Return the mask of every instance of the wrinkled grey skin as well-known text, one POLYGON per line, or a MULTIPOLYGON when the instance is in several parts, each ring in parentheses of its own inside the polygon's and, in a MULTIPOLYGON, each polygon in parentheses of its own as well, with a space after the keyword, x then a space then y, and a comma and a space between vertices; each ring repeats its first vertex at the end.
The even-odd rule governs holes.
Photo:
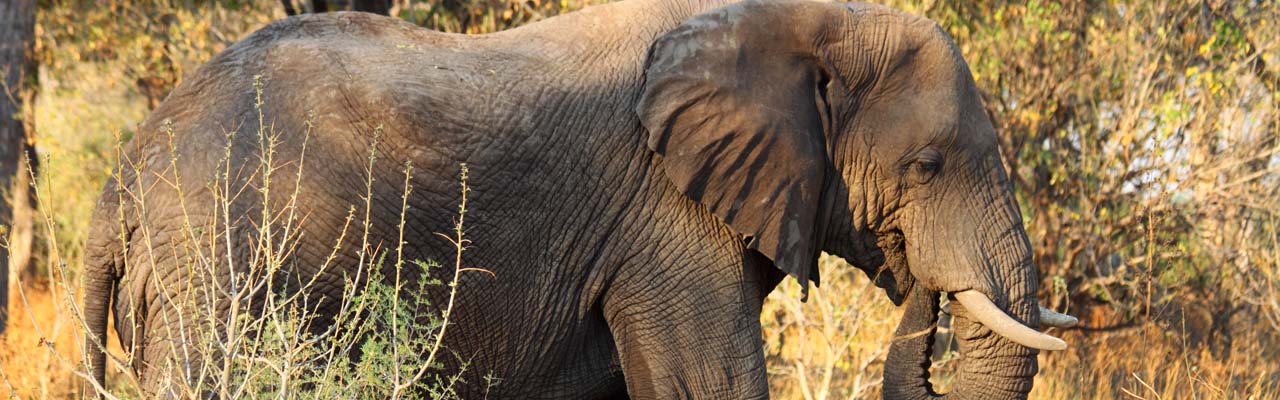
MULTIPOLYGON (((465 161, 471 168, 468 233, 475 246, 463 263, 495 274, 463 273, 454 321, 444 345, 470 362, 464 394, 477 395, 488 372, 502 379, 488 397, 760 398, 768 395, 759 319, 763 299, 786 274, 817 283, 816 256, 823 250, 843 257, 874 278, 895 301, 908 300, 902 335, 932 328, 938 293, 978 289, 1017 320, 1036 328, 1036 277, 1024 228, 997 151, 996 138, 967 67, 951 40, 932 22, 875 5, 753 1, 731 5, 683 0, 634 0, 591 8, 501 33, 476 36, 441 34, 392 19, 357 13, 306 15, 273 23, 223 52, 183 82, 140 128, 124 156, 143 168, 107 185, 95 214, 86 269, 85 309, 94 333, 102 337, 111 305, 123 343, 138 352, 134 366, 155 391, 157 366, 172 361, 168 323, 181 316, 168 299, 183 294, 186 276, 169 244, 180 238, 182 214, 172 182, 181 182, 192 220, 220 219, 209 184, 230 139, 233 181, 248 182, 259 156, 252 76, 264 76, 266 118, 281 138, 275 161, 297 160, 309 111, 316 115, 301 179, 305 237, 288 274, 310 278, 328 254, 352 204, 363 215, 364 165, 375 126, 383 126, 374 172, 373 243, 395 243, 403 164, 415 165, 404 252, 406 259, 449 260, 453 249, 430 233, 450 230, 457 202, 457 165, 465 161), (162 121, 172 121, 180 178, 169 169, 169 142, 162 121), (146 214, 123 191, 147 194, 146 214), (144 239, 158 245, 155 254, 137 251, 144 239)), ((958 305, 954 327, 965 357, 954 398, 1025 398, 1037 369, 1034 350, 1014 344, 969 319, 958 305)), ((930 334, 894 343, 885 375, 886 398, 931 397, 926 368, 930 334)), ((333 305, 360 244, 349 239, 334 269, 319 276, 318 295, 333 305)), ((249 235, 260 211, 261 193, 249 190, 229 208, 238 227, 231 235, 249 235)), ((298 163, 279 168, 269 201, 285 204, 298 163)), ((100 378, 104 359, 95 353, 92 366, 100 378)), ((440 287, 430 296, 442 305, 440 287)))

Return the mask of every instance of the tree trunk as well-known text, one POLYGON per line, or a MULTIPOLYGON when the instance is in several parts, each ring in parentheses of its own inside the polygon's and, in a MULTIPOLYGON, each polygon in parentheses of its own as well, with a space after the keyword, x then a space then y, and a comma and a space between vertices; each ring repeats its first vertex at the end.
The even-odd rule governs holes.
MULTIPOLYGON (((14 215, 15 209, 29 209, 29 190, 15 190, 15 184, 24 180, 16 179, 25 170, 20 163, 29 144, 28 131, 31 126, 30 103, 35 73, 33 49, 36 5, 34 0, 0 0, 0 74, 3 78, 0 94, 0 190, 5 194, 4 201, 0 201, 0 226, 4 226, 1 234, 7 236, 14 231, 15 222, 14 215)), ((0 253, 0 294, 0 333, 7 323, 11 278, 26 273, 29 267, 30 239, 17 243, 6 240, 6 247, 0 253), (23 244, 26 248, 15 248, 14 244, 23 244)))

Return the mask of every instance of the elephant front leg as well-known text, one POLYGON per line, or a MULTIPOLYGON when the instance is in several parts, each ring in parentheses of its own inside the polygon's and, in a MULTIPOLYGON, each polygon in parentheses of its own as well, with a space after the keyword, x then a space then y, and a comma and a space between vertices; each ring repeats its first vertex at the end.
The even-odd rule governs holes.
MULTIPOLYGON (((689 284, 663 288, 659 281, 650 280, 654 285, 631 285, 630 291, 616 287, 606 300, 605 314, 619 353, 629 395, 636 399, 752 399, 769 397, 759 318, 761 300, 744 287, 730 287, 734 293, 724 293, 726 281, 716 285, 689 284)), ((668 284, 682 280, 664 280, 668 284)))

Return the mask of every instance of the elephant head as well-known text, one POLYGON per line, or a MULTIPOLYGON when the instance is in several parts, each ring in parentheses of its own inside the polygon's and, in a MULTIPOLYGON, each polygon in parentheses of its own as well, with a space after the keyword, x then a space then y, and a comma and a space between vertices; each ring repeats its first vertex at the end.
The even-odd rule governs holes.
POLYGON ((1035 296, 1039 279, 1017 204, 999 155, 996 136, 968 68, 951 39, 933 22, 878 6, 840 3, 747 1, 694 17, 658 39, 651 48, 643 93, 636 108, 651 149, 662 156, 662 168, 673 184, 746 238, 748 244, 802 284, 818 283, 817 253, 824 250, 843 257, 867 272, 897 302, 909 304, 885 370, 885 395, 890 398, 923 398, 935 395, 928 382, 929 339, 936 326, 939 293, 953 295, 954 328, 965 356, 960 381, 950 396, 961 398, 1026 398, 1037 370, 1036 349, 1065 349, 1063 341, 1033 330, 1043 321, 1035 296))

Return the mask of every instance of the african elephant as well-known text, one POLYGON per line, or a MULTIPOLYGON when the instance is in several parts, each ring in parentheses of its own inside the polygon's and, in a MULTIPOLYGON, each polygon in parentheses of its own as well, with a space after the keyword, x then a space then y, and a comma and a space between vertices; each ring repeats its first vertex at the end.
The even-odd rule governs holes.
MULTIPOLYGON (((183 343, 162 336, 166 324, 181 317, 164 299, 187 288, 172 255, 126 251, 140 241, 138 226, 152 227, 151 243, 173 240, 181 215, 241 218, 250 227, 261 203, 285 202, 295 188, 307 222, 291 273, 320 280, 318 295, 341 296, 343 265, 355 265, 354 250, 337 253, 339 268, 317 273, 352 205, 378 221, 395 221, 400 215, 402 168, 410 160, 414 167, 403 251, 409 259, 449 259, 454 249, 429 233, 449 229, 458 200, 457 164, 471 167, 468 236, 476 246, 466 262, 494 273, 461 275, 454 324, 444 346, 472 358, 467 374, 491 373, 503 379, 490 397, 767 398, 768 392, 759 316, 764 298, 789 274, 805 288, 819 283, 817 259, 821 250, 845 258, 909 308, 885 367, 886 398, 932 397, 927 377, 929 338, 935 323, 940 292, 951 296, 955 331, 965 356, 952 398, 1026 398, 1037 370, 1037 349, 1065 349, 1065 342, 1033 330, 1047 320, 1035 297, 1039 280, 1020 213, 998 153, 996 136, 968 68, 954 43, 934 22, 876 5, 793 1, 632 0, 590 8, 504 32, 473 36, 435 33, 395 19, 359 13, 303 15, 272 23, 225 50, 185 80, 141 126, 122 156, 138 167, 108 184, 95 211, 85 273, 85 307, 92 349, 104 340, 109 308, 114 301, 117 332, 140 352, 135 365, 146 383, 157 379, 146 371, 183 343), (173 183, 183 183, 186 199, 210 199, 212 176, 259 162, 259 135, 270 129, 279 144, 271 156, 282 163, 282 187, 243 194, 225 211, 183 205, 173 183), (370 207, 362 204, 367 156, 375 131, 379 133, 370 207), (261 76, 263 121, 255 116, 254 76, 261 76), (122 193, 146 193, 148 213, 137 210, 122 193), (308 132, 306 163, 287 163, 301 157, 303 132, 308 132), (231 165, 218 166, 225 148, 231 165)), ((395 229, 373 228, 374 241, 397 242, 395 229)), ((90 365, 100 379, 105 358, 96 351, 90 365)))

